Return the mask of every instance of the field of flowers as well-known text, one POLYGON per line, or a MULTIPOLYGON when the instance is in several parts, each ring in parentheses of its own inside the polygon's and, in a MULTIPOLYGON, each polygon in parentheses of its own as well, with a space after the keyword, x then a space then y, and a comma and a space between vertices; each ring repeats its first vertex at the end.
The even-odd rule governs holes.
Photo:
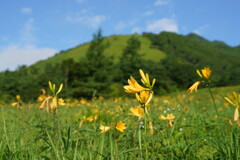
POLYGON ((205 68, 200 71, 196 70, 199 76, 199 80, 191 86, 188 90, 159 97, 154 96, 153 89, 155 81, 150 79, 149 75, 140 70, 142 85, 132 77, 128 80, 128 85, 123 86, 130 98, 124 98, 106 99, 102 97, 95 98, 91 100, 82 99, 61 99, 61 92, 63 85, 57 86, 49 81, 49 87, 52 93, 46 93, 44 89, 39 97, 37 102, 33 104, 24 103, 19 95, 16 96, 16 102, 1 105, 0 132, 1 136, 0 143, 0 159, 7 159, 26 160, 37 159, 76 160, 80 159, 85 160, 101 160, 114 159, 118 160, 153 159, 170 159, 174 160, 183 159, 195 160, 210 159, 239 159, 239 128, 240 124, 238 112, 240 101, 240 86, 217 88, 210 88, 210 82, 211 69, 205 68), (195 92, 199 85, 203 85, 205 88, 195 92))

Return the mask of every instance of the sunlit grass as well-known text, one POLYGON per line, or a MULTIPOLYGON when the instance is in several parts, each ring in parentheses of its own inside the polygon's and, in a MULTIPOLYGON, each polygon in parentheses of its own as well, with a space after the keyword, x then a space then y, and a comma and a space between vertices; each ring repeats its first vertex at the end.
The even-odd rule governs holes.
MULTIPOLYGON (((139 126, 140 121, 138 117, 129 115, 131 107, 135 107, 139 104, 136 99, 122 98, 111 99, 97 98, 90 101, 82 99, 74 99, 65 100, 66 105, 57 107, 59 108, 56 118, 59 126, 57 132, 53 120, 53 115, 39 109, 39 103, 29 104, 25 104, 20 108, 9 105, 1 106, 1 116, 0 123, 2 127, 0 129, 1 136, 0 147, 0 155, 1 159, 138 159, 140 155, 138 133, 138 127, 146 127, 144 126, 139 126), (126 127, 122 133, 116 129, 112 129, 105 133, 101 133, 100 126, 102 125, 109 126, 113 128, 121 121, 125 123, 126 127)), ((211 97, 206 89, 201 89, 191 94, 184 92, 173 93, 167 96, 154 97, 151 103, 148 111, 151 116, 153 130, 153 134, 146 133, 142 145, 148 149, 142 152, 142 156, 151 159, 213 159, 224 158, 221 148, 223 145, 221 139, 225 138, 229 144, 229 156, 238 157, 238 132, 238 126, 234 122, 232 126, 223 118, 228 118, 233 120, 234 107, 227 103, 224 97, 231 94, 234 91, 239 92, 240 87, 224 87, 211 89, 215 97, 218 111, 223 124, 226 137, 219 138, 221 134, 216 115, 212 103, 211 97), (166 116, 169 114, 175 115, 171 127, 168 121, 159 119, 160 115, 166 116), (236 148, 235 152, 230 148, 236 148)), ((146 131, 151 131, 148 127, 146 131)))

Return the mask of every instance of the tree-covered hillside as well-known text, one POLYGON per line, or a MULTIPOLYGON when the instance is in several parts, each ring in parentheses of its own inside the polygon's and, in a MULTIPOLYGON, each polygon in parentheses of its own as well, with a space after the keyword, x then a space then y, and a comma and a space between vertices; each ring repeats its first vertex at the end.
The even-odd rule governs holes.
POLYGON ((193 33, 185 36, 174 33, 166 32, 161 32, 160 34, 144 33, 141 35, 116 35, 108 37, 103 37, 100 29, 98 32, 93 35, 93 39, 90 43, 83 44, 65 51, 62 51, 54 56, 28 67, 24 66, 19 67, 16 71, 5 71, 0 74, 0 99, 5 101, 10 100, 18 94, 22 96, 24 100, 36 99, 40 93, 41 88, 47 89, 48 81, 58 84, 64 83, 64 88, 62 94, 65 98, 79 97, 91 98, 95 96, 103 96, 108 97, 125 95, 122 86, 127 83, 127 79, 132 75, 137 78, 139 67, 149 74, 154 78, 159 80, 156 82, 155 93, 161 95, 168 92, 185 89, 197 79, 195 70, 204 67, 210 67, 212 70, 212 84, 216 86, 239 85, 240 79, 240 46, 231 47, 220 41, 209 41, 193 33))

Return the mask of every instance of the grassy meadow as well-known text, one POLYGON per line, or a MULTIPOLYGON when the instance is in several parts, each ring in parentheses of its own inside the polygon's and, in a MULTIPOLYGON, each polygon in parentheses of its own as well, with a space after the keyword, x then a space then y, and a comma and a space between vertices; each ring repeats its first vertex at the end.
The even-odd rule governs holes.
MULTIPOLYGON (((95 98, 90 101, 85 99, 65 99, 65 103, 62 107, 59 104, 57 112, 46 111, 46 107, 39 109, 41 102, 30 104, 24 103, 19 96, 14 104, 1 104, 0 133, 1 137, 0 142, 0 159, 11 159, 22 160, 30 159, 82 160, 101 160, 114 159, 118 160, 135 159, 187 159, 191 160, 214 159, 239 159, 239 128, 237 123, 233 118, 235 108, 223 98, 232 95, 233 91, 240 92, 240 86, 232 86, 234 87, 213 88, 211 90, 213 98, 207 88, 201 89, 197 92, 190 94, 186 91, 170 94, 166 96, 153 97, 151 102, 146 106, 148 109, 148 118, 135 116, 131 115, 130 109, 139 105, 134 95, 129 95, 130 98, 126 98, 104 99, 104 97, 95 98), (214 106, 213 99, 219 115, 219 120, 214 106), (166 117, 171 114, 173 118, 161 118, 159 117, 166 117)), ((61 97, 61 93, 57 96, 61 97)))

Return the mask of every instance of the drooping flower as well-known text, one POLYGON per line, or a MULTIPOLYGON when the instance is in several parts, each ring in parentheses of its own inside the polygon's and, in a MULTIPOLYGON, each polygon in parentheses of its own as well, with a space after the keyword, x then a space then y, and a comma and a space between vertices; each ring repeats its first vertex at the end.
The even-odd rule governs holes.
POLYGON ((199 85, 200 84, 202 83, 206 83, 207 86, 210 82, 210 78, 209 80, 211 74, 211 70, 209 68, 205 67, 205 68, 201 70, 201 72, 197 69, 196 71, 199 76, 202 80, 200 81, 195 82, 192 86, 188 88, 188 92, 191 93, 194 91, 197 91, 197 89, 199 85))
POLYGON ((148 88, 145 88, 138 84, 138 83, 131 75, 129 80, 128 78, 128 84, 130 85, 126 85, 124 86, 125 92, 130 93, 138 93, 142 91, 149 90, 148 88))
MULTIPOLYGON (((49 83, 49 87, 53 94, 53 96, 48 96, 44 99, 39 107, 41 109, 43 109, 46 103, 46 110, 48 113, 51 109, 51 111, 55 111, 57 114, 58 110, 58 104, 59 104, 63 105, 64 103, 63 99, 58 99, 57 96, 61 91, 63 87, 63 84, 60 84, 58 91, 56 93, 56 85, 51 83, 49 80, 48 85, 49 83)), ((42 90, 42 95, 46 96, 45 95, 45 90, 42 90)), ((42 96, 40 99, 43 98, 42 96)))
POLYGON ((38 98, 37 101, 41 102, 45 100, 47 96, 46 95, 46 91, 43 89, 41 89, 41 94, 38 98))
POLYGON ((125 124, 126 125, 124 122, 123 124, 121 120, 120 122, 118 122, 115 128, 121 132, 125 132, 124 131, 126 128, 125 124))
POLYGON ((100 125, 100 128, 99 128, 101 131, 101 133, 105 133, 109 131, 110 130, 110 126, 108 126, 100 125))
POLYGON ((141 107, 137 107, 133 108, 134 107, 130 108, 130 112, 132 112, 128 114, 131 115, 141 118, 144 116, 144 111, 141 107))
POLYGON ((176 117, 172 115, 174 114, 167 114, 167 116, 163 116, 162 114, 159 118, 161 120, 171 120, 175 118, 176 117))
POLYGON ((239 112, 238 108, 239 110, 240 100, 240 94, 235 93, 237 92, 232 92, 234 93, 230 96, 229 97, 225 97, 225 100, 229 102, 229 103, 235 107, 234 117, 234 121, 238 121, 239 117, 239 112))
POLYGON ((202 81, 199 81, 195 82, 190 88, 189 86, 188 92, 191 93, 194 91, 198 91, 197 90, 198 87, 201 82, 202 81))
POLYGON ((163 116, 162 114, 159 118, 161 120, 168 120, 168 123, 171 128, 173 126, 173 122, 174 120, 172 119, 176 119, 174 118, 176 117, 171 114, 167 114, 167 116, 163 116))
POLYGON ((21 109, 22 103, 23 103, 21 99, 21 96, 20 95, 16 95, 17 102, 15 102, 11 103, 11 106, 16 107, 20 109, 21 109))

